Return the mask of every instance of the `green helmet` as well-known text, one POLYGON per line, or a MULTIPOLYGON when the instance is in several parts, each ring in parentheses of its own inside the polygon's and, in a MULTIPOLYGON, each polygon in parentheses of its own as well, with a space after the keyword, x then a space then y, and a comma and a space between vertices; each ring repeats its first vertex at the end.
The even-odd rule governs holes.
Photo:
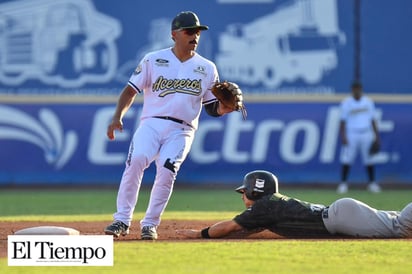
POLYGON ((240 193, 245 193, 246 197, 250 200, 256 200, 260 199, 264 196, 270 195, 278 192, 278 180, 276 176, 270 172, 262 170, 256 170, 246 174, 243 180, 243 184, 234 190, 240 193))

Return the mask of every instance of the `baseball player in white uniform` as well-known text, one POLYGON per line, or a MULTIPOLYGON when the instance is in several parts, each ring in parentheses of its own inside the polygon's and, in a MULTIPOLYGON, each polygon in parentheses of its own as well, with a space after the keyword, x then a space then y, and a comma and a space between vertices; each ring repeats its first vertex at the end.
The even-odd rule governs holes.
POLYGON ((169 200, 177 174, 191 147, 198 124, 199 117, 203 105, 210 116, 219 116, 232 111, 219 103, 211 91, 213 84, 219 80, 217 69, 214 63, 206 59, 195 52, 199 41, 201 31, 209 29, 206 25, 201 25, 196 14, 189 11, 185 11, 178 14, 173 20, 171 28, 171 36, 175 43, 173 47, 149 53, 141 60, 119 98, 113 119, 108 128, 107 134, 110 139, 115 139, 114 130, 122 130, 122 118, 133 102, 136 94, 143 94, 144 102, 139 125, 131 141, 125 168, 119 187, 117 199, 117 211, 114 215, 114 222, 105 228, 105 233, 117 237, 128 234, 145 169, 154 161, 156 165, 156 175, 151 192, 150 199, 146 213, 140 223, 141 227, 141 239, 148 240, 157 240, 157 228, 161 221, 161 217, 169 200))
POLYGON ((348 192, 348 186, 347 179, 351 166, 354 162, 359 151, 366 169, 368 177, 368 190, 375 193, 382 190, 375 180, 375 168, 373 160, 373 155, 370 154, 370 148, 373 142, 380 142, 377 125, 375 107, 374 102, 368 97, 363 95, 362 86, 359 82, 352 83, 352 96, 345 98, 340 104, 341 112, 340 130, 342 142, 341 157, 342 168, 341 169, 341 182, 337 188, 337 192, 342 194, 348 192))

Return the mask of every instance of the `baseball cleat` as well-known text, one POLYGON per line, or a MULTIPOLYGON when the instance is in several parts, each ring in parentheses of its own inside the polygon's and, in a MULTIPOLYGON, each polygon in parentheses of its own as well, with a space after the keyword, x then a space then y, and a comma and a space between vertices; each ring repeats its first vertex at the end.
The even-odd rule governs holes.
POLYGON ((156 240, 158 236, 157 234, 156 227, 157 226, 144 226, 141 231, 141 239, 144 240, 156 240))
POLYGON ((122 222, 120 221, 114 221, 111 225, 107 226, 104 231, 106 235, 112 235, 117 238, 117 237, 121 236, 119 235, 125 236, 129 234, 129 227, 122 222))
POLYGON ((346 183, 343 183, 339 184, 339 185, 336 191, 337 191, 338 194, 344 194, 348 192, 348 185, 346 183))
POLYGON ((368 190, 369 191, 373 193, 380 193, 381 191, 381 187, 376 183, 373 183, 369 184, 367 188, 368 190))

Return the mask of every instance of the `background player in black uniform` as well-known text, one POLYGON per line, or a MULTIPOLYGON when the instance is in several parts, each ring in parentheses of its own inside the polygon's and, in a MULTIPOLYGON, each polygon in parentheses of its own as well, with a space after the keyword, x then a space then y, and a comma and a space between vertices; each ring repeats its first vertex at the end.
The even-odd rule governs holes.
MULTIPOLYGON (((243 185, 235 190, 242 194, 242 199, 247 209, 232 219, 220 222, 201 230, 181 230, 177 232, 189 238, 218 238, 242 231, 252 233, 267 229, 279 235, 287 237, 322 237, 336 234, 356 237, 401 238, 412 237, 412 203, 408 204, 402 211, 385 211, 375 209, 359 201, 349 198, 343 198, 336 201, 329 206, 311 203, 283 195, 278 192, 278 181, 275 175, 267 171, 257 170, 244 175, 243 185)), ((246 232, 239 235, 246 235, 246 232)))

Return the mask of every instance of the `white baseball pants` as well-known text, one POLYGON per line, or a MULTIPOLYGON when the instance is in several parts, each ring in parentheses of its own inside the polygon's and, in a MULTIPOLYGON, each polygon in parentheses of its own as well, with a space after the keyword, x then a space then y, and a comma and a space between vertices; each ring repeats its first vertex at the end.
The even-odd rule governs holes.
POLYGON ((342 147, 341 154, 341 163, 346 164, 352 164, 356 158, 358 152, 360 152, 361 158, 365 165, 373 164, 373 157, 370 155, 369 150, 374 140, 374 133, 370 129, 365 131, 357 132, 348 132, 347 135, 348 143, 342 147))
POLYGON ((121 221, 130 227, 134 210, 138 200, 138 196, 144 172, 154 160, 156 165, 156 175, 151 192, 149 204, 145 215, 141 222, 141 226, 159 226, 162 215, 166 207, 172 192, 177 173, 190 150, 194 137, 195 130, 189 126, 172 121, 155 118, 150 118, 142 120, 134 135, 130 145, 129 152, 122 178, 120 184, 117 197, 117 211, 114 215, 114 219, 121 221))

